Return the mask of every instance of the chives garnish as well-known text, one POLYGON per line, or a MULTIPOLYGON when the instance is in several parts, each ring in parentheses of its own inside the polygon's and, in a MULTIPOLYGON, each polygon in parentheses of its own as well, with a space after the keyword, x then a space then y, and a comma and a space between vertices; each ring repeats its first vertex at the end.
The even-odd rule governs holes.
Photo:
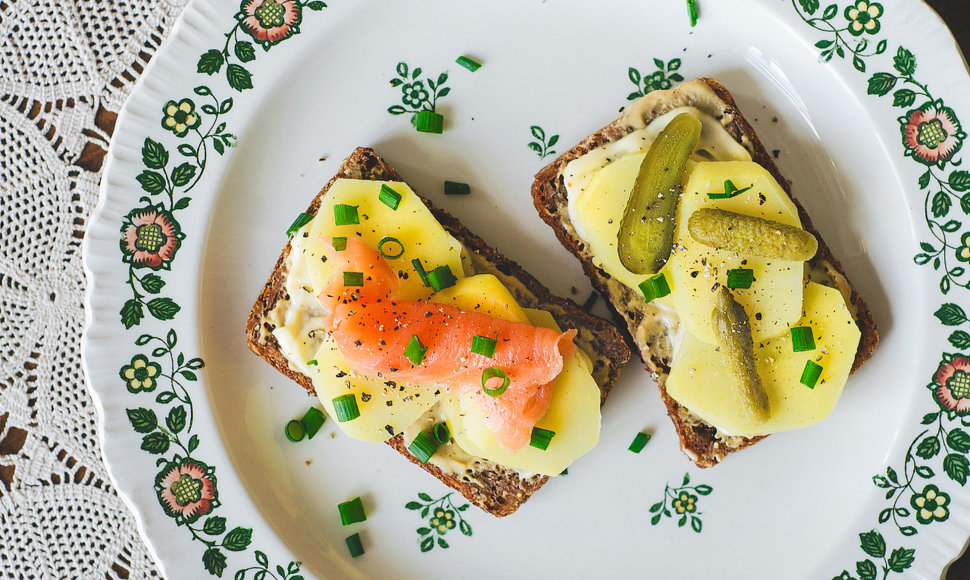
POLYGON ((534 427, 531 434, 530 446, 543 450, 546 450, 556 433, 553 431, 540 428, 534 427))
POLYGON ((687 0, 687 4, 688 12, 690 19, 691 27, 695 27, 698 19, 698 12, 696 2, 696 0, 687 0))
POLYGON ((754 186, 750 185, 742 189, 738 189, 731 180, 725 180, 724 185, 724 193, 707 193, 708 199, 725 199, 732 198, 742 193, 747 191, 754 186))
POLYGON ((343 274, 343 285, 346 287, 359 286, 363 286, 364 281, 363 272, 352 272, 344 271, 343 274))
POLYGON ((814 389, 815 386, 824 368, 813 361, 807 361, 800 379, 801 383, 810 388, 814 389))
POLYGON ((402 256, 404 252, 403 244, 399 240, 393 237, 387 236, 382 238, 378 244, 378 252, 384 257, 388 259, 396 259, 402 256), (390 246, 390 249, 389 249, 385 246, 390 246))
POLYGON ((447 444, 450 439, 450 433, 447 424, 444 422, 435 425, 432 430, 435 439, 439 445, 447 444))
POLYGON ((646 301, 649 302, 657 298, 669 295, 671 291, 667 282, 664 274, 660 273, 645 280, 639 284, 639 288, 643 294, 646 301))
POLYGON ((360 412, 357 403, 355 394, 351 393, 338 396, 332 400, 336 417, 339 422, 345 422, 353 420, 360 416, 360 412))
POLYGON ((793 352, 811 351, 815 349, 816 345, 814 340, 812 327, 791 327, 791 334, 793 352))
POLYGON ((344 204, 336 204, 334 207, 334 215, 335 225, 344 225, 359 224, 359 219, 357 207, 355 206, 344 204))
POLYGON ((416 334, 412 334, 404 353, 404 356, 415 366, 421 365, 428 347, 422 344, 420 340, 416 334))
POLYGON ((315 407, 310 407, 304 415, 302 419, 303 428, 305 428, 308 439, 312 439, 322 426, 327 418, 325 416, 320 410, 315 407))
POLYGON ((286 236, 291 236, 295 233, 301 228, 308 223, 314 218, 313 214, 305 213, 300 213, 298 216, 286 231, 286 236))
POLYGON ((561 475, 559 476, 568 475, 568 468, 564 468, 562 472, 558 475, 561 475))
POLYGON ((438 443, 434 438, 423 431, 420 431, 408 447, 409 451, 424 464, 426 464, 438 447, 438 443))
POLYGON ((742 268, 732 269, 728 270, 727 285, 728 287, 734 289, 746 289, 751 287, 754 279, 752 269, 742 268))
POLYGON ((338 508, 342 524, 346 526, 355 523, 363 522, 367 519, 362 500, 359 496, 351 500, 338 504, 338 508))
POLYGON ((481 355, 490 358, 494 358, 495 351, 497 343, 496 339, 476 335, 472 337, 471 350, 472 353, 481 355))
POLYGON ((332 245, 335 251, 345 251, 347 244, 347 237, 332 237, 332 245))
POLYGON ((295 419, 288 422, 285 427, 284 432, 287 439, 292 442, 297 442, 301 440, 305 437, 306 433, 303 423, 299 420, 295 419))
POLYGON ((639 454, 643 449, 652 436, 646 433, 640 432, 636 434, 636 435, 628 448, 629 451, 639 454))
POLYGON ((457 58, 455 62, 461 66, 472 72, 474 72, 482 66, 480 63, 474 60, 469 57, 463 55, 457 58))
POLYGON ((402 198, 401 194, 400 194, 386 184, 382 184, 379 195, 379 200, 393 210, 397 210, 402 198))
POLYGON ((354 534, 346 538, 345 542, 352 557, 355 558, 365 553, 359 533, 354 533, 354 534))
POLYGON ((455 285, 457 281, 449 266, 445 265, 446 266, 440 266, 427 273, 428 283, 436 293, 441 290, 455 285))
POLYGON ((443 130, 443 121, 444 117, 440 114, 430 111, 424 110, 413 115, 411 121, 417 131, 421 132, 441 134, 443 130))
POLYGON ((470 194, 470 186, 465 183, 445 180, 444 185, 444 191, 445 195, 465 195, 470 194))
POLYGON ((412 264, 417 272, 420 278, 425 285, 428 286, 430 285, 427 273, 421 263, 420 259, 413 259, 412 264))
POLYGON ((488 396, 497 397, 504 393, 509 385, 510 380, 505 372, 496 367, 487 367, 482 374, 482 384, 483 390, 488 396), (490 379, 497 378, 503 378, 503 382, 501 386, 493 389, 486 386, 490 379))

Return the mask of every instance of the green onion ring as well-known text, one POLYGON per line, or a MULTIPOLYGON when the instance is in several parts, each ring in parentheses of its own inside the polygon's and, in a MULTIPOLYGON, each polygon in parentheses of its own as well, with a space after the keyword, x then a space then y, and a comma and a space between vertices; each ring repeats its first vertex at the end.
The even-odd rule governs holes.
POLYGON ((404 252, 403 244, 397 239, 393 237, 387 236, 381 239, 378 245, 378 250, 382 256, 388 259, 396 259, 402 256, 404 252), (389 253, 385 251, 384 246, 390 243, 397 244, 399 248, 398 252, 394 254, 389 253))
POLYGON ((509 386, 510 380, 505 372, 496 367, 487 367, 482 374, 482 387, 484 392, 488 395, 493 397, 497 397, 504 393, 509 386), (498 389, 489 389, 486 385, 489 380, 496 377, 503 378, 503 384, 498 389))

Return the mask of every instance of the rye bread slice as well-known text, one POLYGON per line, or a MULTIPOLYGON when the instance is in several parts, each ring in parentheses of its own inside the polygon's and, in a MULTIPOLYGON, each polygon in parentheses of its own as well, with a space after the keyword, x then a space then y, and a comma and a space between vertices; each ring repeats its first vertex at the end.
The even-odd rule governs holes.
POLYGON ((821 237, 803 207, 791 193, 791 183, 783 177, 751 126, 743 117, 730 93, 715 79, 699 78, 668 90, 651 92, 626 108, 620 118, 592 134, 538 172, 532 188, 534 204, 542 219, 553 228, 560 242, 580 260, 593 285, 604 297, 649 371, 653 374, 664 402, 680 439, 682 449, 699 467, 710 467, 721 461, 727 454, 745 448, 762 439, 724 435, 672 399, 666 392, 665 385, 673 356, 670 329, 658 318, 657 307, 645 303, 640 293, 625 286, 594 265, 591 253, 570 222, 563 173, 567 164, 592 150, 621 138, 675 108, 686 106, 694 107, 718 120, 731 136, 749 152, 753 160, 769 172, 794 201, 804 228, 815 235, 819 242, 818 252, 808 265, 809 279, 838 288, 848 297, 848 303, 862 335, 852 368, 853 373, 870 357, 878 342, 879 335, 870 311, 855 287, 849 283, 841 264, 821 237))
MULTIPOLYGON (((593 377, 600 389, 602 404, 614 385, 622 367, 631 354, 621 334, 609 323, 586 313, 572 301, 554 295, 517 264, 486 244, 448 213, 435 207, 426 199, 422 198, 437 219, 466 249, 476 272, 494 274, 510 289, 521 306, 548 310, 562 328, 576 328, 579 332, 575 342, 593 361, 593 377)), ((502 516, 511 514, 547 481, 548 477, 512 469, 482 458, 471 458, 464 472, 449 472, 430 462, 424 465, 408 451, 403 432, 388 439, 387 443, 411 461, 463 495, 471 502, 493 515, 502 516)), ((289 300, 285 287, 291 244, 287 242, 268 280, 250 312, 246 328, 249 349, 310 392, 314 390, 310 378, 294 369, 283 355, 272 333, 275 327, 273 311, 289 300)), ((337 173, 315 197, 306 211, 314 215, 331 185, 339 178, 396 181, 404 180, 370 148, 357 148, 342 164, 337 173)))

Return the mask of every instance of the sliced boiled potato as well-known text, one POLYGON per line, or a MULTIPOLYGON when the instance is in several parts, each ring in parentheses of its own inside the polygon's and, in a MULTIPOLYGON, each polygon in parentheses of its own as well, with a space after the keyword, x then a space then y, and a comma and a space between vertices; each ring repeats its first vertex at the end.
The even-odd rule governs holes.
POLYGON ((747 436, 761 435, 805 427, 819 422, 831 412, 840 396, 852 366, 861 335, 839 291, 810 281, 804 288, 804 303, 800 318, 792 325, 812 327, 816 348, 810 351, 793 353, 790 331, 754 344, 757 370, 770 401, 771 415, 765 423, 755 424, 741 410, 732 386, 732 378, 716 347, 688 333, 676 354, 666 385, 667 393, 694 414, 727 434, 747 436), (800 382, 807 360, 823 366, 822 373, 813 389, 800 382))
POLYGON ((489 274, 480 274, 471 277, 459 279, 454 286, 442 290, 432 296, 431 301, 444 304, 449 304, 465 311, 474 312, 509 321, 529 323, 529 319, 505 285, 496 276, 489 274))
POLYGON ((677 209, 674 251, 666 267, 675 307, 682 314, 682 319, 689 333, 705 342, 715 343, 711 322, 712 298, 716 285, 726 285, 729 269, 745 268, 753 270, 754 281, 750 289, 733 289, 734 298, 745 308, 750 320, 753 338, 756 342, 784 333, 801 314, 804 263, 747 256, 714 248, 693 240, 687 229, 687 220, 697 209, 716 208, 801 227, 796 207, 787 194, 768 172, 755 162, 727 162, 704 162, 696 165, 690 175, 677 209), (724 180, 731 180, 738 189, 752 188, 732 198, 710 199, 708 193, 724 192, 724 180))

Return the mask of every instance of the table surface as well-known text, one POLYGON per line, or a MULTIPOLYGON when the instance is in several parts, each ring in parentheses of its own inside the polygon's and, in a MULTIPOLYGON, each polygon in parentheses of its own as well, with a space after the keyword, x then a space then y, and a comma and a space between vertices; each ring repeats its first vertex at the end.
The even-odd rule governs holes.
MULTIPOLYGON (((950 28, 965 55, 970 55, 970 0, 926 0, 941 16, 950 28)), ((140 561, 131 546, 121 548, 121 554, 103 568, 110 571, 102 574, 108 578, 133 578, 158 577, 149 562, 140 561)), ((91 140, 77 151, 70 164, 77 169, 99 175, 105 154, 105 147, 96 142, 98 135, 93 135, 96 139, 91 140)), ((150 24, 154 24, 156 32, 160 36, 169 29, 185 1, 173 0, 145 0, 145 4, 159 13, 150 24)), ((0 68, 0 120, 4 114, 3 106, 8 104, 10 110, 16 109, 33 120, 42 116, 42 112, 50 112, 38 102, 32 105, 12 99, 5 87, 13 86, 4 78, 7 69, 0 68)), ((120 98, 105 106, 105 98, 102 93, 102 102, 95 105, 94 121, 101 140, 106 142, 113 130, 117 110, 122 102, 120 98)), ((28 436, 28 431, 7 424, 6 435, 0 441, 0 459, 21 453, 28 436)), ((0 529, 7 528, 8 514, 3 510, 11 508, 5 502, 4 491, 9 493, 16 477, 14 464, 6 464, 0 460, 0 529)), ((970 580, 970 550, 950 565, 944 580, 970 580)), ((12 7, 0 0, 0 40, 7 34, 12 39, 18 32, 17 27, 4 26, 5 11, 17 12, 17 6, 12 7)), ((134 73, 140 73, 144 62, 148 60, 152 51, 139 51, 131 66, 134 73)), ((121 80, 110 81, 115 88, 122 89, 125 84, 129 89, 134 80, 132 73, 124 73, 121 80)), ((0 435, 4 434, 9 413, 0 407, 0 435)), ((30 3, 37 6, 28 6, 27 10, 33 9, 36 15, 48 9, 46 3, 38 1, 30 3)), ((154 36, 149 32, 149 48, 156 48, 161 39, 154 36)), ((83 466, 72 474, 76 483, 85 477, 83 466)), ((49 483, 58 483, 65 475, 53 473, 49 476, 49 483)), ((58 531, 38 531, 41 538, 46 534, 49 539, 54 535, 61 537, 58 531)), ((42 567, 48 570, 63 570, 60 563, 42 567)), ((37 363, 28 361, 23 367, 29 372, 37 363)), ((0 577, 4 577, 4 560, 0 557, 0 577)), ((65 462, 69 468, 73 467, 73 459, 69 458, 65 462)), ((95 488, 111 488, 97 481, 95 488)), ((80 13, 84 1, 75 2, 80 13)), ((0 42, 0 65, 2 65, 3 48, 0 42)), ((89 37, 87 41, 93 45, 99 40, 89 37)), ((24 427, 38 427, 35 420, 24 427)), ((0 282, 4 282, 4 274, 0 269, 0 282)), ((60 108, 64 105, 58 99, 56 107, 60 108)), ((4 133, 0 130, 0 144, 4 138, 4 133)), ((73 179, 84 179, 74 173, 73 179)), ((52 472, 61 466, 51 466, 52 472)), ((14 21, 22 14, 14 14, 14 21)), ((14 380, 19 380, 20 375, 14 375, 14 380)), ((0 207, 0 216, 6 214, 0 207)), ((56 453, 60 459, 63 450, 56 453)), ((75 231, 75 237, 83 236, 75 231)), ((93 9, 98 10, 96 1, 93 9)), ((100 42, 110 42, 107 38, 100 42)), ((86 217, 78 225, 85 223, 86 217)), ((27 406, 34 403, 27 401, 27 406)), ((0 384, 1 391, 4 385, 0 384)))

